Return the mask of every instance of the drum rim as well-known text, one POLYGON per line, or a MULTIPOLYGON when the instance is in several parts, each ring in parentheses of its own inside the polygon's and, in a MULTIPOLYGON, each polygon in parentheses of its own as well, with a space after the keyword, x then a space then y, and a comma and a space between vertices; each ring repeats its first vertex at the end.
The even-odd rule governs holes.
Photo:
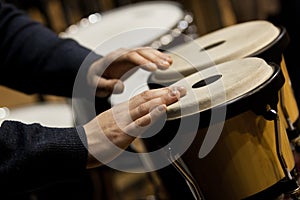
MULTIPOLYGON (((283 87, 285 81, 284 76, 281 70, 280 66, 272 62, 269 62, 268 65, 270 65, 274 70, 273 74, 262 84, 256 88, 228 102, 226 106, 236 106, 238 103, 245 104, 244 110, 242 108, 241 110, 242 112, 236 114, 239 114, 249 109, 255 111, 253 110, 258 107, 254 106, 257 102, 257 98, 261 96, 265 98, 265 104, 266 103, 271 103, 274 107, 272 108, 277 110, 278 98, 278 93, 282 86, 283 87), (266 98, 265 94, 271 94, 266 96, 269 98, 266 98), (275 102, 272 102, 272 98, 274 98, 275 102), (253 104, 248 104, 251 102, 256 102, 253 104), (247 102, 242 102, 245 101, 247 102)), ((267 120, 268 118, 263 111, 257 110, 257 114, 263 115, 267 120)), ((234 112, 233 114, 232 112, 233 116, 229 115, 231 117, 235 116, 234 112)))
MULTIPOLYGON (((73 27, 81 28, 85 28, 92 25, 96 23, 98 23, 102 20, 102 16, 108 15, 112 13, 117 13, 118 11, 122 11, 128 9, 130 9, 133 5, 134 7, 139 6, 152 4, 156 4, 172 5, 178 8, 182 11, 182 15, 180 19, 184 19, 187 13, 187 11, 183 9, 183 5, 177 2, 170 1, 144 1, 142 2, 138 2, 122 6, 114 8, 113 9, 102 12, 97 12, 93 13, 86 17, 81 18, 81 19, 73 24, 69 25, 65 30, 60 33, 60 35, 69 35, 70 33, 70 29, 73 27), (88 20, 89 17, 93 15, 96 15, 101 19, 97 19, 97 21, 93 23, 88 20)), ((170 28, 173 28, 179 22, 175 22, 170 28)), ((75 34, 77 32, 76 30, 75 34)))
POLYGON ((276 38, 275 40, 274 40, 263 48, 256 52, 255 52, 247 57, 253 57, 253 56, 262 58, 268 62, 274 62, 279 65, 282 59, 281 60, 281 55, 282 55, 284 51, 287 47, 290 42, 290 38, 286 29, 284 26, 276 26, 279 30, 279 34, 276 38), (282 51, 278 51, 279 48, 282 51))

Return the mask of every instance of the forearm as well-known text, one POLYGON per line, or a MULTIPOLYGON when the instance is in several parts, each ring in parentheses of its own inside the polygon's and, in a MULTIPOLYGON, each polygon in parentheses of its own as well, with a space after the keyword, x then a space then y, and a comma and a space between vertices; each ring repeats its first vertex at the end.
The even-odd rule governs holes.
MULTIPOLYGON (((12 88, 28 93, 39 93, 52 94, 66 96, 71 96, 74 83, 77 73, 83 62, 91 52, 87 49, 81 46, 72 40, 67 40, 59 38, 56 34, 42 25, 32 20, 22 12, 9 5, 3 4, 0 0, 0 58, 1 62, 0 69, 0 83, 12 88)), ((94 53, 86 63, 85 68, 99 57, 94 53)))
POLYGON ((78 132, 76 128, 49 128, 43 127, 37 124, 27 125, 17 122, 4 122, 0 128, 0 189, 0 193, 18 192, 22 192, 34 189, 59 181, 69 181, 78 178, 84 174, 87 163, 86 137, 82 128, 78 127, 78 132))

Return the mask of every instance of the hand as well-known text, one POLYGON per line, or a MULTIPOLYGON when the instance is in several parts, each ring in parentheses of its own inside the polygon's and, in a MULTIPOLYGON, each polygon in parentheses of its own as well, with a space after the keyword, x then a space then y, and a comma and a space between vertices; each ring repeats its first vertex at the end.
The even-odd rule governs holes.
POLYGON ((186 94, 186 90, 182 87, 173 87, 171 88, 166 88, 150 90, 144 92, 132 98, 128 101, 115 106, 108 110, 100 114, 94 119, 83 126, 87 136, 88 147, 89 155, 87 167, 88 168, 96 167, 111 161, 115 158, 125 149, 130 145, 137 136, 141 135, 152 126, 153 126, 158 119, 166 113, 167 106, 177 101, 182 96, 186 94))
POLYGON ((136 71, 138 68, 142 68, 148 71, 154 71, 157 69, 167 69, 171 65, 172 61, 170 56, 152 48, 148 47, 143 47, 130 50, 126 49, 119 49, 113 52, 93 63, 90 68, 87 76, 88 82, 92 87, 96 88, 96 96, 101 97, 106 97, 113 93, 120 93, 123 91, 124 87, 122 80, 126 79, 128 77, 128 73, 136 71))

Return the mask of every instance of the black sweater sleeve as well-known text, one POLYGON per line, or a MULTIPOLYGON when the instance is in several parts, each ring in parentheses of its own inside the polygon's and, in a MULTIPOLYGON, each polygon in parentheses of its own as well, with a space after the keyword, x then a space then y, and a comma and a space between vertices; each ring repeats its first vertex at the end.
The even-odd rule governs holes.
MULTIPOLYGON (((0 0, 0 84, 13 88, 26 93, 38 93, 71 96, 74 82, 77 73, 82 63, 91 52, 74 41, 70 40, 60 39, 56 34, 37 22, 33 21, 21 11, 10 5, 4 3, 0 0)), ((10 121, 5 121, 0 127, 0 195, 12 193, 13 194, 37 188, 56 181, 61 181, 75 179, 85 173, 85 169, 87 160, 86 137, 82 127, 70 128, 49 128, 36 124, 27 125, 22 123, 10 121)), ((93 54, 86 63, 90 63, 99 58, 99 56, 93 54)))
POLYGON ((86 69, 95 59, 101 58, 100 56, 81 46, 72 39, 63 39, 58 37, 57 34, 45 27, 41 24, 32 20, 24 13, 11 5, 4 3, 0 0, 0 83, 7 86, 26 93, 33 94, 31 93, 51 94, 63 96, 71 96, 75 78, 79 69, 84 61, 86 69))
POLYGON ((0 128, 0 192, 1 196, 5 195, 22 193, 60 181, 67 181, 79 179, 84 174, 87 160, 86 138, 82 127, 70 128, 47 128, 37 124, 26 125, 19 122, 5 121, 0 128))

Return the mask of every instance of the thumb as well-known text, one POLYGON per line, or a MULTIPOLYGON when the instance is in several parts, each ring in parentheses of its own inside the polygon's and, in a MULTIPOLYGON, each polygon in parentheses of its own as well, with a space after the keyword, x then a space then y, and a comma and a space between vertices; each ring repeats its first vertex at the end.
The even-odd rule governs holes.
POLYGON ((116 93, 117 94, 123 92, 124 88, 124 85, 122 81, 118 79, 106 79, 102 77, 100 77, 98 82, 97 85, 96 96, 101 97, 106 97, 112 94, 112 93, 116 93))

